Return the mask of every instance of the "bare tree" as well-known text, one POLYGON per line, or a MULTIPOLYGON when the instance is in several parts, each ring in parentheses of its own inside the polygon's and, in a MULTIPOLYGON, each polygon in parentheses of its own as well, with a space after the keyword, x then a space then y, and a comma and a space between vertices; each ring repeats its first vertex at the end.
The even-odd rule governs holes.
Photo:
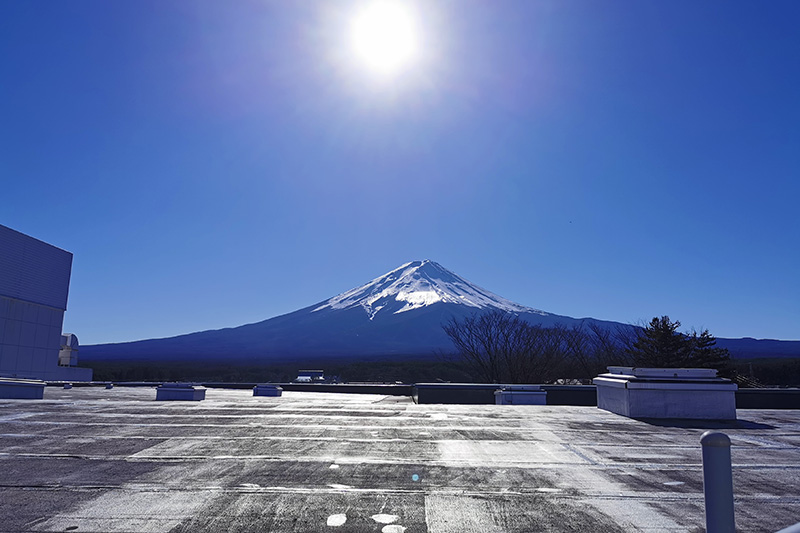
POLYGON ((564 344, 567 330, 560 326, 545 328, 523 322, 519 332, 520 344, 507 352, 506 358, 509 375, 509 382, 515 383, 544 383, 553 381, 558 378, 564 364, 564 344))
POLYGON ((560 333, 562 357, 565 362, 561 377, 568 381, 577 379, 584 382, 588 382, 599 374, 605 372, 608 366, 628 364, 629 360, 628 350, 637 339, 636 328, 629 326, 608 327, 591 321, 587 321, 571 327, 555 326, 560 333))
POLYGON ((443 328, 453 342, 459 357, 471 367, 475 375, 488 382, 519 383, 547 383, 562 379, 566 382, 574 380, 588 382, 612 365, 628 365, 632 363, 632 350, 642 336, 642 328, 630 325, 607 326, 593 321, 586 321, 570 327, 558 324, 548 328, 530 324, 514 314, 494 311, 483 314, 476 314, 462 320, 451 319, 443 328))
POLYGON ((458 353, 472 368, 475 373, 488 382, 499 382, 501 378, 503 361, 501 345, 509 343, 509 333, 513 320, 500 313, 492 313, 485 315, 474 315, 461 321, 452 318, 443 328, 445 332, 451 339, 458 353))
POLYGON ((604 327, 596 323, 590 323, 588 327, 591 333, 594 352, 594 357, 598 373, 604 372, 608 366, 616 365, 623 366, 630 364, 630 349, 638 338, 640 328, 627 325, 618 325, 613 328, 604 327))
POLYGON ((529 324, 517 316, 499 311, 494 311, 487 313, 474 315, 459 321, 453 318, 443 327, 445 332, 451 339, 458 353, 473 369, 484 380, 495 383, 539 383, 552 381, 557 377, 564 358, 564 339, 565 331, 563 327, 547 328, 529 324))
POLYGON ((564 330, 564 348, 566 356, 570 363, 563 377, 577 378, 583 380, 590 380, 597 374, 596 369, 597 365, 596 356, 597 349, 591 334, 586 331, 581 324, 564 330))

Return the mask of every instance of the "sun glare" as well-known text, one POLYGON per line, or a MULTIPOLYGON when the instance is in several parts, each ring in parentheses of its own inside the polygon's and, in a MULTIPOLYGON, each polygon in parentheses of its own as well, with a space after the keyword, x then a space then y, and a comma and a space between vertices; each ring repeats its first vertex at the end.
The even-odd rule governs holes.
POLYGON ((396 73, 413 62, 418 51, 418 37, 413 13, 407 5, 398 1, 384 0, 376 0, 363 8, 354 18, 352 28, 352 43, 355 54, 371 71, 386 75, 396 73))

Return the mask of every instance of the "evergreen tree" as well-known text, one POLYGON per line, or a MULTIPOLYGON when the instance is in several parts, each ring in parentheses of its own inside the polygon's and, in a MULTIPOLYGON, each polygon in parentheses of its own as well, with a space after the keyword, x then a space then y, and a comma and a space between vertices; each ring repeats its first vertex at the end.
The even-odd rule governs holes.
POLYGON ((716 340, 707 329, 702 331, 699 335, 694 330, 690 336, 686 337, 691 346, 691 361, 692 367, 699 368, 714 368, 720 371, 720 374, 725 375, 729 373, 730 369, 730 357, 727 349, 716 347, 716 340))
POLYGON ((644 367, 695 368, 715 368, 723 375, 729 373, 730 367, 730 357, 727 349, 716 347, 716 339, 710 334, 708 330, 704 330, 699 334, 694 330, 690 336, 677 331, 681 325, 679 321, 672 322, 667 315, 660 318, 654 317, 646 327, 640 331, 637 338, 629 350, 629 354, 635 366, 644 367))
POLYGON ((689 366, 692 349, 685 336, 676 330, 681 326, 679 321, 672 322, 667 315, 660 318, 654 317, 639 335, 629 351, 634 365, 640 367, 666 367, 679 368, 689 366))

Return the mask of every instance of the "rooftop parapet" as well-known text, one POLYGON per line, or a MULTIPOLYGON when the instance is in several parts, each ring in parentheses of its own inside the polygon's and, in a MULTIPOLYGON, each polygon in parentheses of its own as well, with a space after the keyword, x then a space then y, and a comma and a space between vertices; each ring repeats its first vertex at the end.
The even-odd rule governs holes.
POLYGON ((46 384, 44 381, 36 380, 0 378, 0 399, 42 399, 46 384))

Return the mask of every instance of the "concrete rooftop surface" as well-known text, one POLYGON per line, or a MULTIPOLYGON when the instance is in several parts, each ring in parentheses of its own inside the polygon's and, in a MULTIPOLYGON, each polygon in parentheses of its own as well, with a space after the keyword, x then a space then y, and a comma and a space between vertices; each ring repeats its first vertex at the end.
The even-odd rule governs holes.
POLYGON ((409 398, 373 395, 287 392, 281 397, 253 397, 250 390, 208 389, 205 402, 156 402, 154 388, 46 388, 44 400, 0 400, 0 531, 151 532, 301 532, 462 533, 560 531, 704 531, 704 513, 700 437, 706 429, 718 429, 731 436, 737 530, 770 533, 800 521, 800 411, 739 410, 737 423, 647 422, 625 418, 593 407, 550 406, 416 405, 409 398))

